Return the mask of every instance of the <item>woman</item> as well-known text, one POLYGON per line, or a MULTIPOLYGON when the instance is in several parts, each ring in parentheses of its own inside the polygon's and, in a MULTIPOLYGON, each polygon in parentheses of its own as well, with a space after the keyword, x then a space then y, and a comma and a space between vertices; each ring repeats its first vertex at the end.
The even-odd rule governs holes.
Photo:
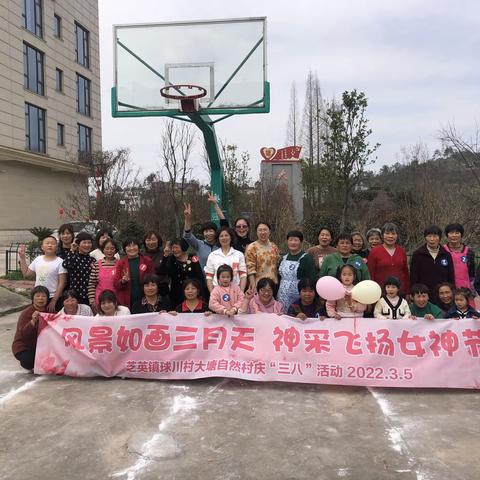
POLYGON ((358 282, 369 279, 370 277, 368 269, 362 258, 358 255, 352 253, 352 244, 351 235, 347 233, 341 233, 337 239, 337 252, 326 256, 322 264, 319 275, 320 277, 327 276, 337 277, 339 269, 344 265, 347 264, 354 266, 357 272, 356 278, 358 282))
POLYGON ((383 243, 373 248, 370 252, 367 265, 372 280, 383 286, 385 281, 388 277, 395 277, 399 279, 400 283, 399 295, 402 296, 409 294, 410 287, 407 257, 405 249, 398 244, 398 230, 395 224, 391 223, 386 223, 382 229, 382 233, 383 243))
POLYGON ((257 240, 253 242, 246 247, 245 256, 249 285, 249 289, 255 290, 258 280, 265 277, 270 278, 278 285, 278 265, 280 257, 278 246, 270 241, 270 236, 271 228, 269 224, 265 222, 258 222, 255 228, 257 236, 257 240))
POLYGON ((351 235, 352 241, 352 253, 354 253, 360 256, 365 262, 365 260, 369 255, 369 251, 366 247, 365 241, 362 234, 358 231, 354 231, 351 235))
POLYGON ((119 260, 116 265, 114 277, 114 285, 118 298, 119 305, 127 306, 130 310, 134 304, 141 301, 142 297, 141 284, 146 273, 154 273, 153 264, 150 258, 140 253, 140 244, 136 239, 128 238, 123 242, 122 246, 126 254, 126 256, 119 260))
POLYGON ((173 308, 182 303, 184 299, 182 285, 187 278, 195 278, 201 283, 201 297, 208 302, 208 290, 206 287, 205 278, 201 268, 199 260, 196 255, 187 254, 188 246, 187 242, 183 239, 177 238, 170 242, 170 245, 165 247, 164 252, 164 256, 157 272, 159 276, 166 275, 170 278, 170 303, 173 308))
POLYGON ((168 299, 161 296, 159 283, 161 279, 155 274, 146 274, 143 279, 142 286, 143 295, 142 300, 134 305, 132 311, 133 314, 149 313, 154 312, 165 312, 170 310, 170 303, 168 299))
POLYGON ((87 305, 79 303, 79 297, 76 291, 71 289, 64 292, 63 297, 63 307, 59 313, 61 314, 83 316, 93 316, 92 309, 87 305))
MULTIPOLYGON (((453 261, 455 286, 459 288, 463 287, 469 289, 472 293, 475 292, 474 284, 475 278, 475 252, 472 248, 465 245, 462 241, 464 233, 464 228, 461 224, 455 223, 451 223, 446 226, 444 231, 447 238, 447 243, 443 246, 450 254, 453 261)), ((475 304, 472 297, 468 303, 474 308, 475 304)))
POLYGON ((255 293, 251 290, 247 290, 245 294, 245 300, 241 310, 249 314, 266 313, 274 313, 280 315, 285 311, 282 304, 278 301, 274 299, 274 294, 276 290, 276 284, 269 278, 263 278, 258 281, 256 288, 257 293, 255 293))
POLYGON ((454 268, 452 258, 450 253, 440 245, 442 235, 442 231, 437 225, 433 225, 426 228, 424 231, 425 244, 413 252, 410 265, 410 285, 421 284, 427 286, 430 293, 430 301, 436 304, 438 300, 436 288, 438 284, 445 282, 449 282, 454 284, 455 280, 454 268))
POLYGON ((319 244, 307 250, 307 253, 311 255, 314 259, 316 269, 318 274, 322 265, 324 258, 328 255, 336 252, 338 250, 331 245, 333 238, 333 233, 331 229, 327 227, 320 227, 318 234, 318 240, 319 244))
POLYGON ((303 233, 297 230, 293 230, 287 233, 287 245, 289 252, 282 259, 279 265, 278 271, 280 280, 277 298, 286 310, 290 305, 298 296, 298 281, 302 278, 308 278, 314 282, 316 281, 316 273, 314 261, 312 256, 303 251, 303 233))
MULTIPOLYGON (((250 224, 248 219, 244 217, 238 217, 234 222, 235 237, 232 246, 237 250, 245 254, 246 247, 253 241, 249 237, 250 228, 250 224)), ((220 221, 220 226, 229 227, 229 223, 219 205, 216 196, 209 193, 208 196, 208 200, 212 205, 220 221)))
POLYGON ((220 248, 213 251, 209 254, 205 268, 205 273, 208 289, 210 293, 214 287, 218 285, 217 270, 221 265, 228 265, 232 267, 233 273, 232 283, 238 285, 243 293, 247 283, 247 272, 244 254, 232 247, 235 236, 233 230, 227 227, 221 227, 217 233, 217 242, 220 248))
POLYGON ((366 234, 366 239, 370 250, 376 246, 381 245, 382 241, 382 233, 380 228, 378 228, 374 227, 374 228, 369 229, 366 234))
MULTIPOLYGON (((102 249, 103 244, 109 239, 112 239, 113 237, 111 230, 104 228, 99 230, 100 231, 96 234, 95 241, 96 249, 91 252, 90 255, 97 260, 101 260, 105 257, 104 253, 102 249)), ((117 252, 116 257, 118 260, 119 256, 117 252)))
POLYGON ((155 271, 159 266, 163 257, 163 251, 162 247, 163 241, 160 235, 154 230, 149 230, 145 235, 143 239, 144 253, 147 256, 152 260, 155 271))
POLYGON ((73 226, 69 224, 62 224, 58 230, 59 240, 56 255, 64 260, 67 256, 71 248, 71 244, 73 243, 74 239, 74 233, 73 226))
POLYGON ((97 308, 98 312, 96 317, 107 316, 113 316, 130 315, 130 310, 127 306, 119 305, 117 297, 113 291, 109 290, 104 290, 99 297, 99 302, 97 308))
POLYGON ((455 288, 453 284, 445 282, 438 285, 437 288, 436 295, 438 299, 436 305, 441 308, 444 313, 446 313, 455 306, 454 297, 454 292, 455 288))
POLYGON ((40 313, 46 311, 50 295, 48 289, 43 286, 35 286, 30 293, 32 304, 22 311, 19 317, 12 347, 12 351, 15 357, 24 369, 32 371, 34 367, 36 346, 38 333, 38 324, 40 313))
POLYGON ((104 241, 101 247, 101 251, 104 258, 96 261, 92 266, 89 279, 88 291, 89 303, 93 312, 96 313, 96 307, 98 303, 98 297, 103 290, 115 290, 114 281, 116 270, 118 247, 114 240, 110 238, 104 241))

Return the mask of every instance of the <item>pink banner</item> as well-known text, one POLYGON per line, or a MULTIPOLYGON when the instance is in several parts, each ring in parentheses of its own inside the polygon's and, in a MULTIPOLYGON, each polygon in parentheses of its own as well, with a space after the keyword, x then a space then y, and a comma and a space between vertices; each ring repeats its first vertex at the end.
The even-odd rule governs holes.
POLYGON ((125 317, 82 317, 44 315, 37 344, 35 373, 75 376, 114 376, 155 379, 191 379, 209 377, 228 377, 259 381, 276 381, 394 387, 480 388, 480 320, 382 320, 361 318, 323 321, 312 319, 302 322, 290 317, 271 314, 240 315, 232 319, 216 315, 206 317, 202 314, 145 314, 125 317))

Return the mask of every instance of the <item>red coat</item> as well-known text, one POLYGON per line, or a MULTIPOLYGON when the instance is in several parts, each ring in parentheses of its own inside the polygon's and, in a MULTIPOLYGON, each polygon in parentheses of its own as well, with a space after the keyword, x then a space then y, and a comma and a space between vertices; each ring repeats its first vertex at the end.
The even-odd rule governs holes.
MULTIPOLYGON (((114 284, 116 291, 118 302, 119 304, 130 308, 131 304, 131 280, 126 283, 121 282, 123 276, 126 275, 131 279, 131 276, 129 266, 128 258, 126 255, 116 263, 116 270, 114 278, 114 284)), ((141 284, 146 273, 155 273, 154 264, 150 258, 140 253, 139 274, 141 284)))
POLYGON ((401 294, 405 295, 409 293, 410 286, 408 265, 406 253, 404 248, 398 245, 396 245, 394 254, 391 256, 383 245, 378 245, 371 250, 369 254, 367 266, 372 280, 376 281, 382 288, 384 291, 384 281, 390 276, 396 276, 400 281, 400 290, 401 294))
POLYGON ((12 347, 12 351, 14 355, 25 350, 36 350, 36 345, 38 333, 38 323, 33 327, 31 323, 32 315, 36 311, 35 306, 31 305, 22 311, 18 319, 16 331, 12 347))

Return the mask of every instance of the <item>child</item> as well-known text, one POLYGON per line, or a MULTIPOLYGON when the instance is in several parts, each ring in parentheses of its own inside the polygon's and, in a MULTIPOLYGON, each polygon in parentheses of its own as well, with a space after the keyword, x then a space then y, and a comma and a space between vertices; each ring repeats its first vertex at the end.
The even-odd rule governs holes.
POLYGON ((413 318, 420 317, 430 320, 438 319, 443 317, 443 312, 438 306, 430 302, 429 301, 429 288, 424 284, 414 284, 411 288, 411 294, 413 298, 413 303, 409 305, 410 310, 413 318))
POLYGON ((298 283, 298 289, 300 296, 297 300, 290 305, 287 312, 287 315, 304 320, 308 318, 319 318, 320 320, 324 320, 326 313, 323 301, 318 297, 315 286, 316 286, 315 282, 309 278, 303 278, 298 283))
POLYGON ((232 283, 233 277, 233 270, 231 266, 224 264, 217 268, 216 274, 218 282, 218 285, 214 287, 210 294, 209 308, 214 313, 226 315, 231 317, 238 313, 245 313, 242 308, 242 304, 244 300, 244 294, 238 285, 232 283))
POLYGON ((446 314, 445 312, 444 318, 453 318, 460 319, 467 318, 480 319, 480 313, 470 306, 469 302, 472 296, 471 292, 468 288, 462 287, 454 290, 454 300, 455 304, 446 314))
POLYGON ((201 283, 195 278, 189 278, 184 281, 183 286, 184 297, 185 299, 182 303, 177 306, 175 312, 169 312, 173 314, 180 313, 204 313, 206 317, 211 314, 205 301, 200 297, 200 293, 202 289, 201 283))
POLYGON ((455 288, 454 285, 448 282, 444 282, 440 284, 436 287, 438 302, 437 300, 436 305, 440 307, 444 313, 448 312, 452 307, 455 307, 454 298, 454 292, 455 288))
POLYGON ((384 319, 388 319, 411 318, 411 313, 407 301, 399 296, 400 286, 400 282, 397 277, 391 276, 386 279, 384 283, 384 289, 386 293, 375 305, 374 314, 374 318, 384 319))
POLYGON ((352 299, 351 294, 355 281, 356 283, 357 272, 355 267, 346 263, 339 269, 337 277, 345 288, 345 298, 335 301, 326 301, 326 307, 328 318, 334 318, 339 320, 343 317, 355 317, 362 316, 368 305, 363 304, 352 299))
POLYGON ((57 241, 53 236, 48 236, 43 239, 41 246, 44 255, 39 256, 34 259, 28 267, 26 263, 26 249, 25 245, 21 245, 18 252, 19 254, 21 271, 26 278, 30 278, 35 276, 35 286, 44 286, 50 291, 50 298, 46 310, 50 312, 58 311, 62 306, 61 297, 67 283, 67 271, 62 265, 62 259, 56 255, 57 247, 57 241))

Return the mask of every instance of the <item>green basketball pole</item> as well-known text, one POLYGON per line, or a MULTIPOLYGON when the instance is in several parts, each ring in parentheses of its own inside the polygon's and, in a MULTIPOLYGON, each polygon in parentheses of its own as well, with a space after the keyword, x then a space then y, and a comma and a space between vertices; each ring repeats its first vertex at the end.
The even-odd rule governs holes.
MULTIPOLYGON (((209 160, 211 173, 211 193, 216 196, 219 205, 226 214, 228 210, 228 198, 224 179, 222 163, 214 125, 212 121, 208 115, 202 115, 198 113, 192 113, 188 115, 191 120, 202 132, 204 137, 205 145, 209 160)), ((219 220, 214 208, 212 204, 211 209, 211 220, 218 222, 219 220)))

